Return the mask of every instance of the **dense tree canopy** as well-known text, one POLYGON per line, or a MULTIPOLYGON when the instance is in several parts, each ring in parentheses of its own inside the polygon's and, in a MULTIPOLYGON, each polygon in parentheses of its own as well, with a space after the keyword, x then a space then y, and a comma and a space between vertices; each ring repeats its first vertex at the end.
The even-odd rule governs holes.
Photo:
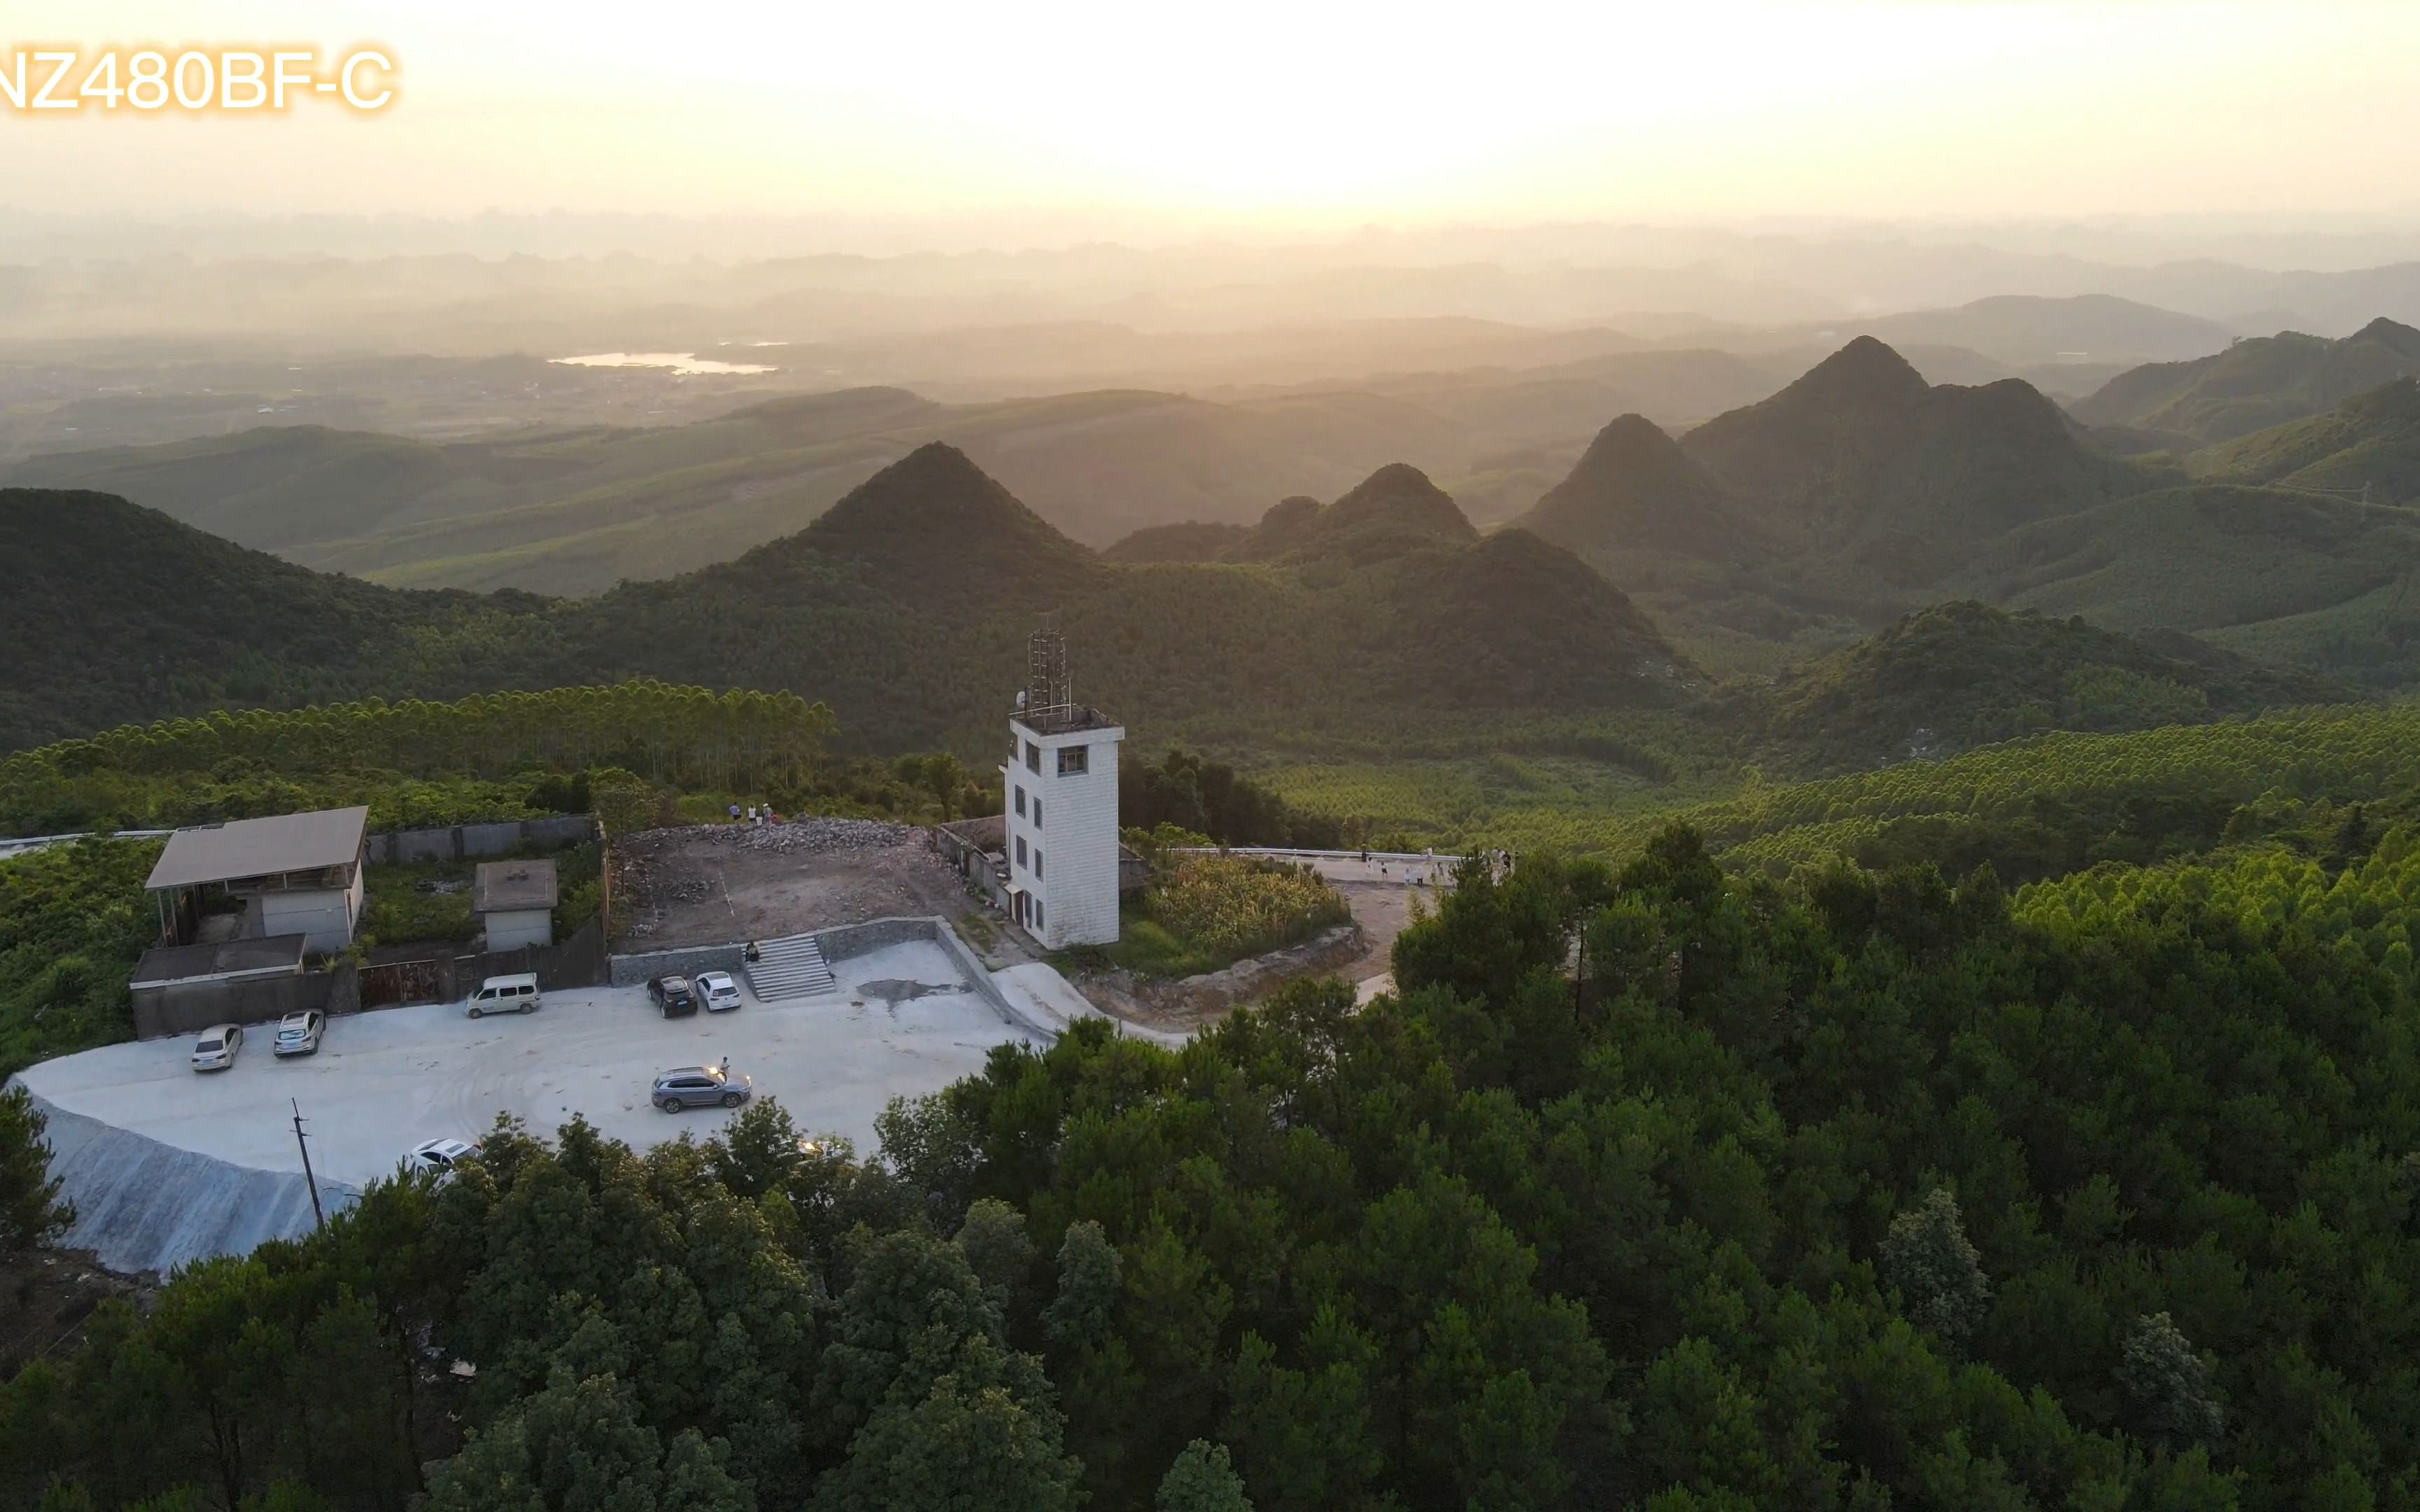
POLYGON ((145 1313, 108 1310, 81 1354, 31 1365, 0 1394, 0 1473, 18 1501, 54 1482, 112 1509, 186 1486, 222 1507, 285 1484, 338 1508, 401 1506, 426 1473, 432 1508, 1026 1507, 1491 1508, 2381 1508, 2420 1499, 2420 1376, 2412 1368, 2420 1029, 2411 942, 2420 843, 2396 830, 2345 864, 2268 851, 2150 870, 2112 866, 2009 892, 1993 873, 1829 864, 1781 882, 1727 876, 1688 829, 1668 829, 1621 867, 1527 856, 1507 870, 1476 864, 1397 949, 1398 991, 1357 1011, 1343 983, 1300 983, 1174 1053, 1085 1026, 1044 1051, 1001 1048, 981 1075, 886 1115, 880 1161, 800 1139, 775 1104, 752 1109, 722 1139, 634 1153, 575 1121, 549 1145, 506 1126, 454 1181, 383 1185, 320 1236, 195 1269, 145 1313), (458 1357, 477 1366, 467 1389, 436 1367, 458 1357))

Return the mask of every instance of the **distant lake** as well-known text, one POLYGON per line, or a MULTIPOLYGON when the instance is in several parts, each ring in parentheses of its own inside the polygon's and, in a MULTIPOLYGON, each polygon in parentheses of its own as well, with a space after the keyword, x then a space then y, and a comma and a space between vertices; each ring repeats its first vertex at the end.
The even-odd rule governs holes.
POLYGON ((684 375, 752 375, 768 373, 778 370, 771 364, 736 363, 700 358, 692 353, 662 352, 610 352, 552 359, 556 363, 598 367, 660 367, 684 375))

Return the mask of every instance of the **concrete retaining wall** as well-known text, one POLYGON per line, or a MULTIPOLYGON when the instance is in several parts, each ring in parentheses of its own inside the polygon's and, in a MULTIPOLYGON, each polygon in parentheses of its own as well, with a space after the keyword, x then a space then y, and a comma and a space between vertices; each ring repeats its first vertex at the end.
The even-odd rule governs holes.
MULTIPOLYGON (((38 1097, 32 1100, 47 1119, 46 1138, 53 1151, 50 1170, 77 1211, 77 1220, 60 1242, 65 1247, 92 1250, 105 1268, 124 1273, 166 1273, 215 1256, 247 1254, 268 1240, 302 1238, 316 1226, 308 1188, 302 1174, 252 1169, 186 1150, 61 1109, 38 1097)), ((349 1185, 321 1181, 320 1201, 331 1216, 358 1201, 359 1190, 349 1185)))
POLYGON ((1143 990, 1154 1002, 1174 1010, 1207 1015, 1264 997, 1288 982, 1329 971, 1358 956, 1366 947, 1366 936, 1357 922, 1332 928, 1301 944, 1237 962, 1219 971, 1199 975, 1143 990))
POLYGON ((704 970, 721 970, 737 976, 744 966, 744 942, 609 957, 608 979, 613 986, 639 986, 655 977, 667 974, 690 976, 704 970))

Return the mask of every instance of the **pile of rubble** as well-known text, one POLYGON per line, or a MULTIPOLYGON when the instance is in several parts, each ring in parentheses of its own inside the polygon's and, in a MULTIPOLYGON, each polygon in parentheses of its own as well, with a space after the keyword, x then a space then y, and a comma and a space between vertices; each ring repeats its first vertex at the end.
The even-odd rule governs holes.
POLYGON ((827 853, 894 847, 917 840, 923 832, 917 826, 888 821, 811 817, 787 822, 755 825, 702 825, 679 833, 683 839, 700 839, 743 850, 786 853, 827 853))

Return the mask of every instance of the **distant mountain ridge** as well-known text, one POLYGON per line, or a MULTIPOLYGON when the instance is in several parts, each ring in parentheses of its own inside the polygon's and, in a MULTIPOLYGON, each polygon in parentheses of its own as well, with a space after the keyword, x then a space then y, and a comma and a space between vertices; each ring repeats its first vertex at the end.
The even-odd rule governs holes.
POLYGON ((2239 341, 2216 354, 2190 361, 2157 363, 2133 369, 2071 408, 2073 414, 2087 424, 2169 432, 2207 443, 2222 442, 2322 411, 2397 378, 2420 377, 2420 331, 2381 316, 2352 334, 2335 341, 2293 332, 2239 341))
POLYGON ((1931 345, 1963 347, 2010 363, 2051 363, 2058 361, 2195 357, 2224 348, 2235 332, 2225 323, 2108 293, 2069 296, 1995 295, 1954 306, 1833 322, 1836 331, 1869 335, 1898 347, 1931 345))
POLYGON ((2397 686, 2420 671, 2420 514, 2398 506, 2420 497, 2420 384, 2398 379, 2319 414, 2177 459, 2114 457, 2026 384, 1930 385, 1883 343, 1860 337, 1771 398, 1719 417, 1674 440, 1626 417, 1517 523, 1579 553, 1638 600, 1678 643, 1718 669, 1771 670, 1792 651, 1822 651, 1943 598, 1973 598, 2008 609, 2086 616, 2118 632, 2189 631, 2247 655, 2297 661, 2373 686, 2397 686))
POLYGON ((2122 493, 2132 481, 2118 465, 2088 446, 2055 405, 2019 379, 1972 388, 1931 385, 1885 343, 1860 336, 1772 398, 1708 422, 1682 438, 1682 447, 1724 486, 1750 521, 1786 548, 1846 551, 1895 581, 1922 581, 1953 561, 1959 547, 2035 518, 2071 511, 2122 493))

